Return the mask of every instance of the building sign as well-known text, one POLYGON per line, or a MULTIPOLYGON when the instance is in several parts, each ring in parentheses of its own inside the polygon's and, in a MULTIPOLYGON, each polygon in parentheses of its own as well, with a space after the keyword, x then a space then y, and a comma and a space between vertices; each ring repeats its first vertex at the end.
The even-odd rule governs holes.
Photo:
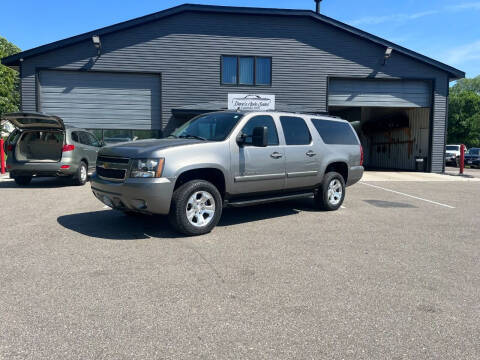
POLYGON ((247 110, 254 111, 275 110, 275 95, 255 94, 236 94, 228 93, 228 110, 247 110))

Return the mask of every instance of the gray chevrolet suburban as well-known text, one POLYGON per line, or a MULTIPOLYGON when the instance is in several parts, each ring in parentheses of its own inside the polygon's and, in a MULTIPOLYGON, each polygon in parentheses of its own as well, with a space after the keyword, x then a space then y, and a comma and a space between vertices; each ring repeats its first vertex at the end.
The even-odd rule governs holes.
POLYGON ((199 235, 211 231, 219 221, 223 207, 237 207, 313 196, 315 207, 326 210, 336 210, 341 206, 345 196, 345 188, 359 181, 363 174, 363 151, 355 131, 347 121, 328 116, 275 112, 234 112, 224 111, 204 114, 192 119, 177 129, 168 138, 135 141, 102 148, 99 153, 96 170, 91 179, 91 188, 97 198, 110 207, 127 213, 168 214, 170 222, 176 230, 187 235, 199 235))
POLYGON ((95 169, 97 154, 102 144, 93 134, 84 129, 65 126, 62 119, 56 116, 32 112, 5 114, 2 118, 13 124, 16 128, 7 139, 5 146, 7 157, 6 165, 10 175, 18 185, 28 185, 33 176, 44 177, 61 177, 71 179, 75 185, 85 185, 89 172, 93 173, 95 169))

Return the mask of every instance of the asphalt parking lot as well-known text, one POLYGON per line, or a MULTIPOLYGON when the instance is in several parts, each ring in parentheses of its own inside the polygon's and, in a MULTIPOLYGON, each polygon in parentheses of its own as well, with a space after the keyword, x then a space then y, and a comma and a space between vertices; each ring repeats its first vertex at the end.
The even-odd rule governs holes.
POLYGON ((211 234, 192 238, 178 237, 161 217, 132 218, 107 209, 92 196, 89 186, 70 187, 53 180, 35 179, 28 188, 19 188, 10 180, 0 182, 2 206, 0 225, 0 359, 143 359, 147 358, 238 359, 479 359, 480 352, 480 182, 470 181, 428 182, 370 182, 349 187, 343 208, 336 212, 318 212, 311 209, 309 200, 240 209, 226 209, 220 224, 211 234))

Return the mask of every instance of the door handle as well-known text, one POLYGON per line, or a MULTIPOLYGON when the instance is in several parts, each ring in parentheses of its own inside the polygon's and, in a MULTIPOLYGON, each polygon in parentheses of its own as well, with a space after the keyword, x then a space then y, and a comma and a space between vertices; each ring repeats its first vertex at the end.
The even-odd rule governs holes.
POLYGON ((283 155, 277 152, 275 152, 270 155, 270 156, 275 159, 281 158, 282 156, 283 155))
POLYGON ((314 151, 310 150, 306 152, 306 155, 310 157, 312 157, 316 155, 316 153, 314 151))

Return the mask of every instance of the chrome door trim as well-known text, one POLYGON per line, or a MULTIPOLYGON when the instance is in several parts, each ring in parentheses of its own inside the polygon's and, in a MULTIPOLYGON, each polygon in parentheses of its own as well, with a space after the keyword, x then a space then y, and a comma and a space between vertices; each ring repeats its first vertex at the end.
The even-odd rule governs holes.
POLYGON ((287 177, 290 178, 305 177, 312 176, 316 176, 318 175, 318 171, 306 171, 302 172, 293 172, 287 173, 287 177))
POLYGON ((286 177, 286 173, 281 173, 277 174, 272 174, 252 175, 238 176, 234 177, 234 181, 237 182, 258 181, 268 180, 283 179, 286 177))

